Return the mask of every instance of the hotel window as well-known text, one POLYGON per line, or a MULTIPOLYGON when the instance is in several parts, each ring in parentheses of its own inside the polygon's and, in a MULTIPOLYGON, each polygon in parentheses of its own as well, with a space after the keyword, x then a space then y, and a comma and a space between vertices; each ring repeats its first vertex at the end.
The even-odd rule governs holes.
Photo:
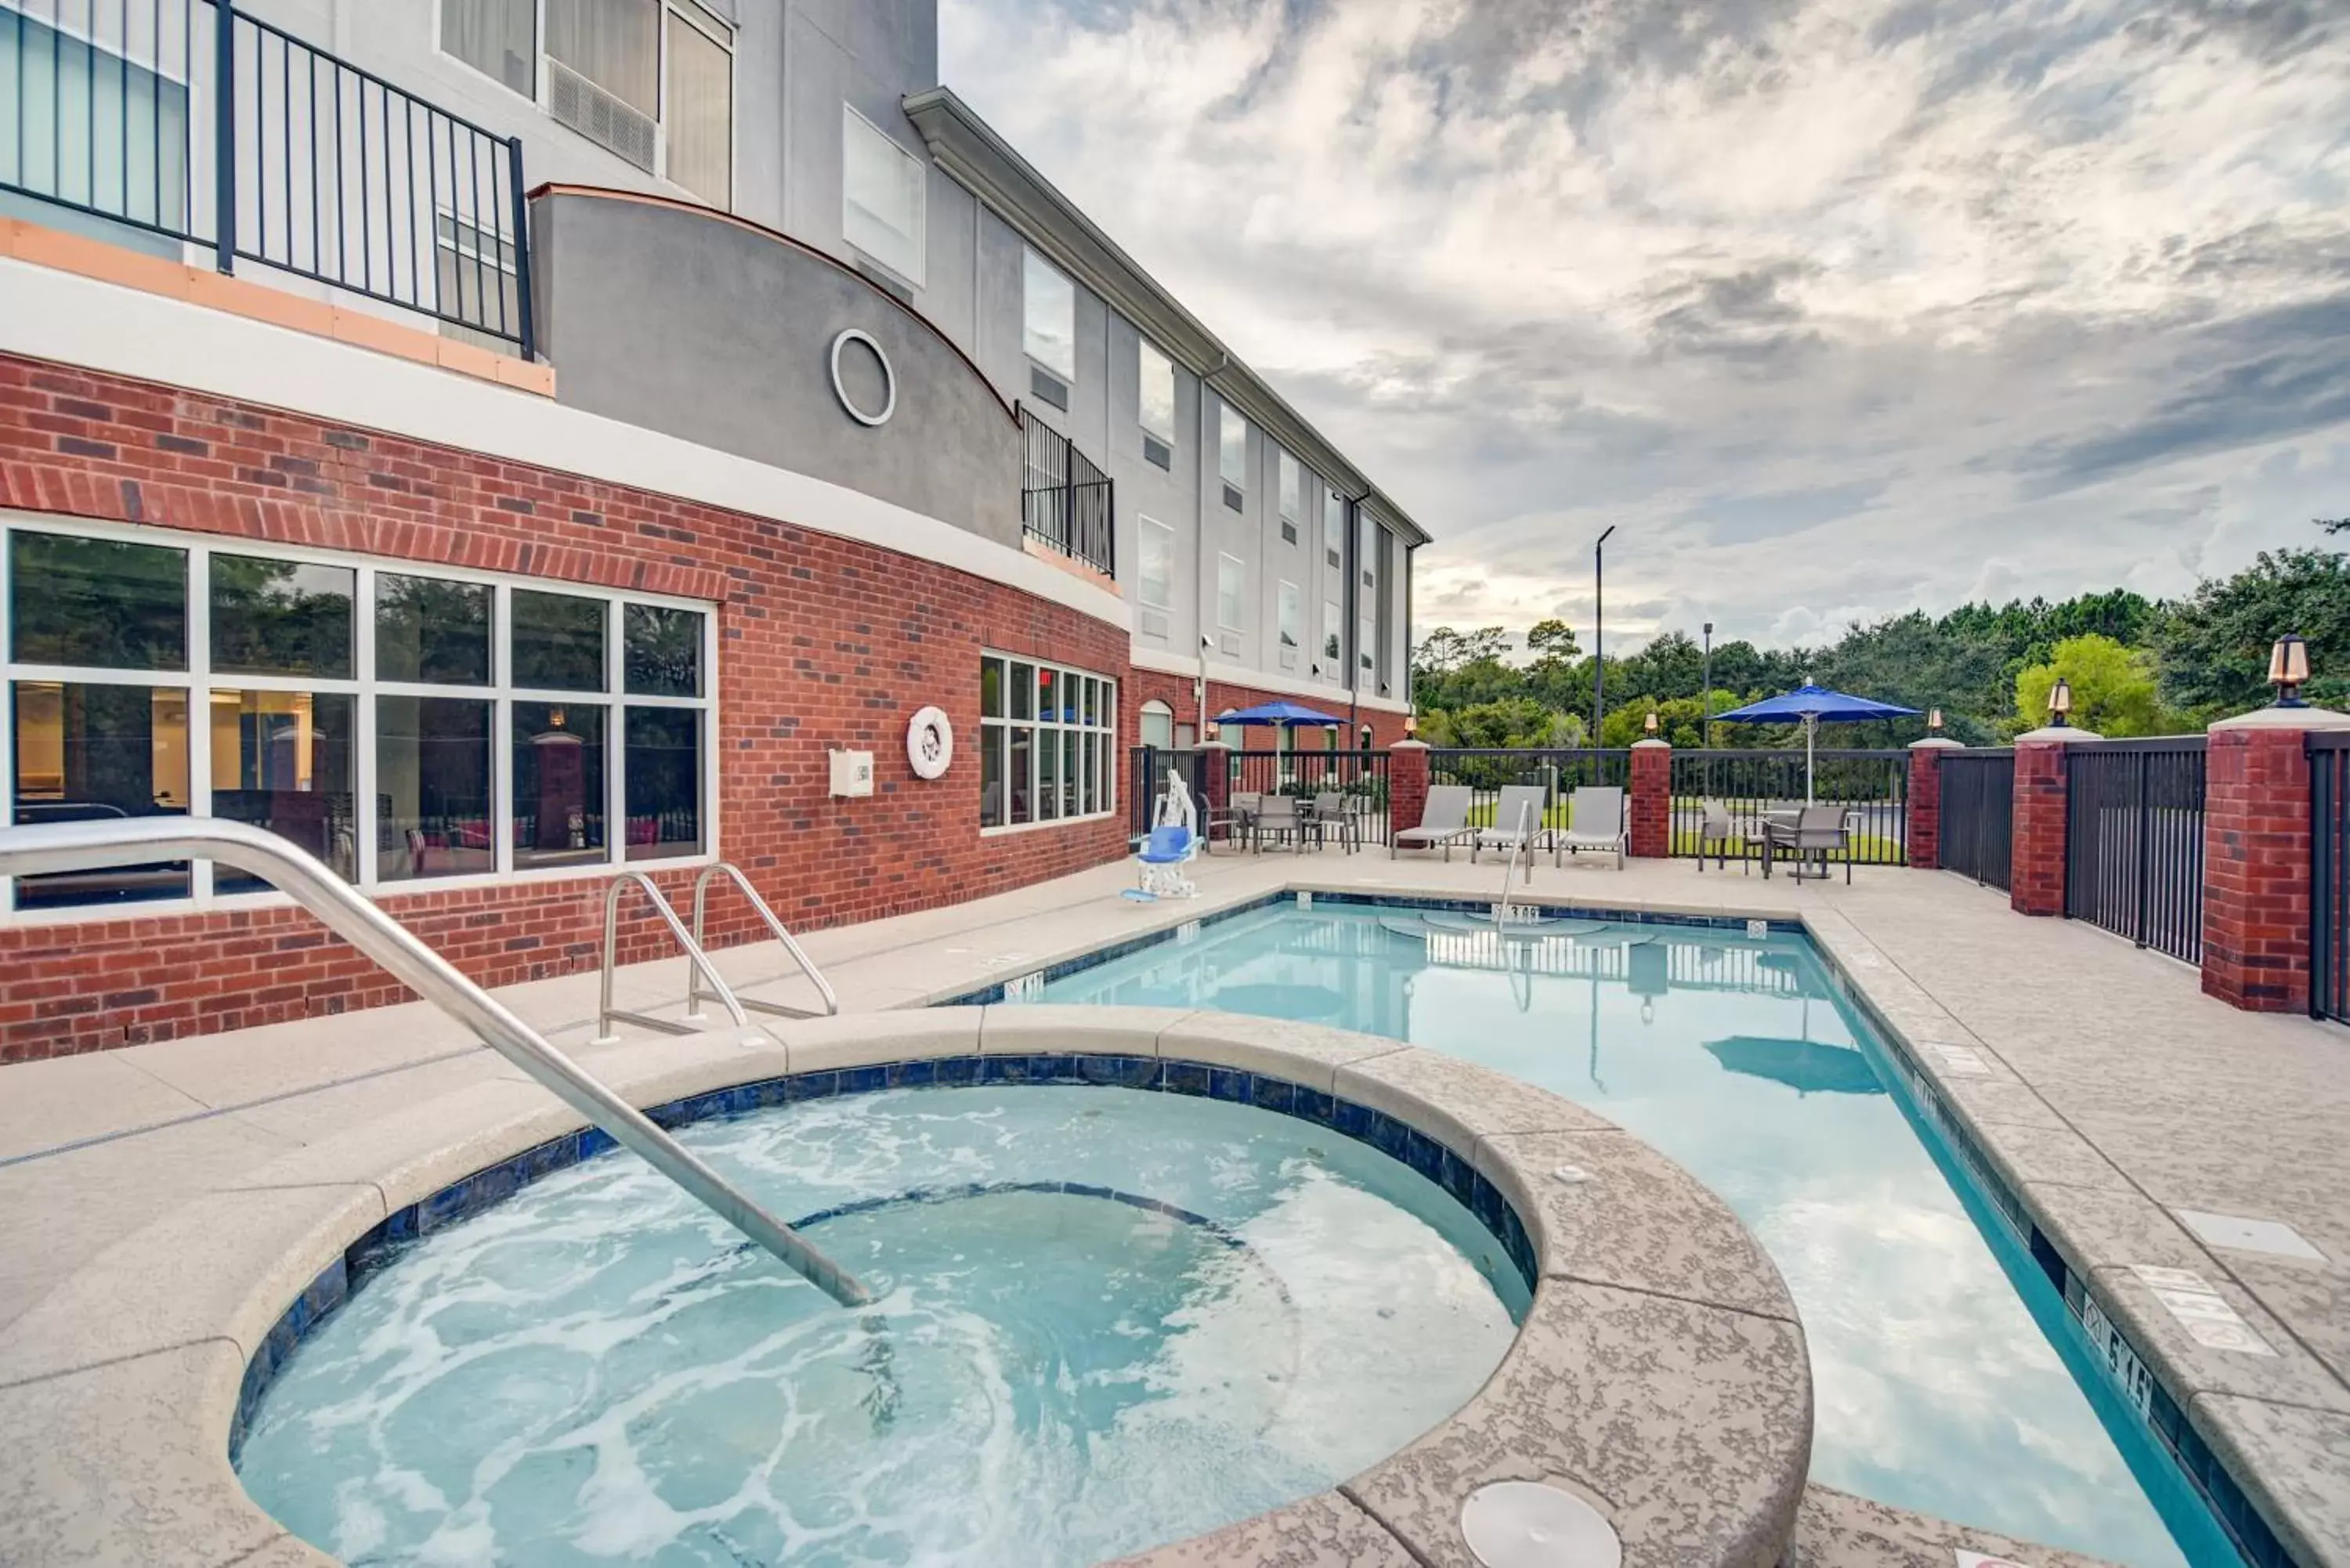
POLYGON ((1176 380, 1173 361, 1146 339, 1139 339, 1139 422, 1145 437, 1144 452, 1147 459, 1163 469, 1171 467, 1175 424, 1176 380))
POLYGON ((1171 608, 1174 569, 1174 529, 1148 516, 1139 519, 1139 566, 1137 592, 1140 604, 1160 609, 1171 608))
POLYGON ((1219 404, 1219 455, 1220 473, 1223 482, 1225 504, 1234 510, 1240 510, 1245 490, 1248 425, 1243 416, 1228 405, 1219 404))
POLYGON ((1367 679, 1375 673, 1377 639, 1375 618, 1369 615, 1364 615, 1358 620, 1357 653, 1359 671, 1366 680, 1358 681, 1357 685, 1367 684, 1367 679))
POLYGON ((913 286, 920 286, 925 277, 925 170, 920 161, 849 107, 844 106, 844 235, 849 244, 913 286))
POLYGON ((667 105, 666 175, 669 180, 722 210, 732 208, 733 64, 731 31, 699 6, 680 1, 667 12, 667 105))
POLYGON ((1170 750, 1174 746, 1175 730, 1173 710, 1166 702, 1155 700, 1145 703, 1139 712, 1139 742, 1143 746, 1159 750, 1170 750))
MULTIPOLYGON (((1295 524, 1302 514, 1303 472, 1297 460, 1284 450, 1278 456, 1279 498, 1279 513, 1284 523, 1295 524)), ((1287 532, 1294 542, 1295 532, 1294 527, 1287 532)))
POLYGON ((1326 598, 1324 606, 1323 628, 1323 655, 1326 671, 1334 680, 1341 678, 1343 655, 1341 648, 1343 618, 1339 602, 1326 598))
MULTIPOLYGON (((126 19, 119 8, 53 4, 36 7, 10 0, 0 10, 0 181, 27 194, 175 234, 187 226, 189 89, 179 24, 166 17, 155 41, 146 6, 133 6, 126 19), (115 39, 91 41, 100 23, 115 39), (125 25, 131 29, 126 53, 119 47, 125 25), (180 62, 181 78, 166 74, 172 60, 180 62)), ((157 236, 117 235, 136 245, 151 246, 157 236)))
POLYGON ((1298 586, 1284 580, 1278 583, 1278 636, 1281 648, 1285 650, 1295 650, 1300 647, 1302 637, 1302 601, 1298 586))
MULTIPOLYGON (((283 836, 363 888, 700 853, 708 848, 711 616, 706 608, 651 602, 553 583, 494 579, 255 545, 233 547, 151 529, 8 529, 9 706, 14 748, 9 818, 23 823, 197 813, 245 822, 283 836)), ((266 891, 266 883, 223 865, 178 863, 16 880, 5 901, 13 910, 70 909, 266 891)))
POLYGON ((1240 559, 1228 554, 1220 554, 1218 565, 1217 614, 1220 629, 1239 632, 1244 626, 1245 566, 1240 559))
POLYGON ((440 49, 527 98, 536 99, 537 0, 440 0, 440 49))
POLYGON ((1346 506, 1343 498, 1335 491, 1324 491, 1324 537, 1328 566, 1343 569, 1346 506))
POLYGON ((1006 829, 1106 816, 1114 811, 1118 759, 1115 681, 1084 671, 1006 655, 985 654, 981 659, 981 825, 983 829, 1006 829))
POLYGON ((1024 348, 1029 358, 1066 383, 1074 381, 1076 373, 1076 290, 1074 283, 1032 247, 1024 249, 1024 348))

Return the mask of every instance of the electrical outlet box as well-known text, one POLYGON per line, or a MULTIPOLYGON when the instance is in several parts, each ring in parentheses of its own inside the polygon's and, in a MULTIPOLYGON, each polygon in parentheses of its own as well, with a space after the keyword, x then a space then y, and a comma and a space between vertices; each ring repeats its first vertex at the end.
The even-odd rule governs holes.
POLYGON ((830 763, 830 794, 835 797, 869 797, 874 793, 874 754, 868 751, 833 751, 828 753, 830 763))

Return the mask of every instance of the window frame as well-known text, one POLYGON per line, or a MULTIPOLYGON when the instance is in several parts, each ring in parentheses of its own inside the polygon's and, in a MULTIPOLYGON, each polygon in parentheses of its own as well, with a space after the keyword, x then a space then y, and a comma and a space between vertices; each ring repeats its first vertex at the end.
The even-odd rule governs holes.
POLYGON ((1034 245, 1023 242, 1021 333, 1024 353, 1031 364, 1073 389, 1076 383, 1077 347, 1078 286, 1076 279, 1034 245), (1031 309, 1035 302, 1028 286, 1039 268, 1066 287, 1068 306, 1066 340, 1068 363, 1066 369, 1039 356, 1031 345, 1033 332, 1031 309))
MULTIPOLYGON (((29 531, 172 548, 187 556, 187 657, 183 670, 151 670, 20 662, 14 658, 13 550, 0 536, 0 701, 20 681, 175 689, 188 695, 188 816, 209 815, 213 790, 210 693, 219 691, 352 695, 354 701, 352 755, 355 888, 369 898, 610 876, 646 864, 627 858, 625 715, 629 707, 681 708, 702 712, 700 797, 703 848, 655 862, 661 867, 713 864, 720 857, 720 607, 709 602, 388 556, 322 549, 241 535, 213 535, 0 509, 0 535, 29 531), (495 866, 488 871, 386 879, 378 877, 380 818, 376 808, 380 697, 444 698, 482 701, 489 708, 490 826, 495 866), (353 674, 348 678, 215 670, 212 645, 211 560, 217 554, 353 569, 353 674), (605 860, 520 868, 514 864, 512 716, 515 702, 607 708, 605 860), (377 578, 386 574, 480 584, 492 589, 490 680, 481 685, 377 680, 375 616, 377 578), (605 604, 607 691, 595 692, 518 687, 512 684, 511 599, 516 589, 593 599, 605 604), (688 698, 631 694, 626 691, 624 606, 633 602, 702 615, 702 694, 688 698)), ((213 862, 192 862, 189 896, 122 904, 99 903, 17 909, 12 878, 0 877, 0 926, 68 924, 212 910, 290 907, 295 901, 279 890, 216 890, 213 862)), ((13 717, 0 728, 0 823, 15 820, 16 733, 13 717)))
POLYGON ((1144 434, 1160 441, 1169 448, 1170 454, 1179 450, 1175 431, 1179 422, 1177 411, 1180 386, 1175 359, 1147 337, 1138 334, 1137 378, 1138 396, 1137 415, 1138 426, 1144 434), (1163 431, 1153 427, 1149 421, 1149 403, 1143 395, 1149 359, 1155 358, 1165 369, 1165 385, 1167 393, 1166 427, 1163 431))
POLYGON ((1301 523, 1306 474, 1303 464, 1285 449, 1278 449, 1277 479, 1278 514, 1283 521, 1295 524, 1301 523))
POLYGON ((848 102, 843 100, 842 194, 843 243, 853 254, 918 291, 926 287, 928 248, 928 164, 848 102), (847 173, 848 121, 853 119, 920 171, 920 210, 917 215, 917 233, 910 236, 912 254, 918 267, 910 274, 884 258, 874 254, 847 236, 847 212, 852 201, 847 173))
POLYGON ((981 757, 997 746, 997 775, 1004 788, 1004 822, 992 825, 985 821, 983 760, 979 773, 983 792, 978 815, 982 837, 996 837, 1102 822, 1118 815, 1119 764, 1123 753, 1119 727, 1120 678, 1052 660, 982 645, 978 675, 983 691, 986 665, 993 660, 1003 668, 998 689, 1004 692, 1004 714, 988 716, 982 698, 978 736, 981 757), (1095 736, 1095 771, 1090 780, 1076 774, 1080 807, 1090 794, 1095 809, 1046 816, 1043 811, 1041 735, 1048 732, 1066 737, 1095 736), (1088 680, 1097 683, 1096 721, 1087 723, 1081 701, 1076 722, 1043 719, 1032 692, 1029 718, 1014 717, 1010 709, 1010 671, 1014 665, 1024 665, 1034 672, 1052 671, 1058 681, 1088 680), (1010 739, 1015 728, 1030 734, 1028 790, 1033 817, 1028 822, 1011 822, 1010 739))
POLYGON ((1302 589, 1298 584, 1284 578, 1277 580, 1276 605, 1277 646, 1287 652, 1302 651, 1304 630, 1302 589))
POLYGON ((1219 475, 1222 482, 1244 494, 1248 493, 1247 452, 1250 426, 1247 417, 1228 402, 1219 400, 1218 432, 1219 475), (1228 433, 1236 424, 1238 432, 1237 454, 1228 433))
POLYGON ((1245 602, 1247 595, 1246 561, 1225 551, 1219 551, 1216 613, 1218 630, 1238 634, 1245 633, 1245 602), (1237 585, 1229 596, 1231 605, 1234 607, 1234 618, 1228 620, 1223 614, 1228 604, 1224 578, 1227 563, 1235 570, 1237 585))
POLYGON ((1136 596, 1138 604, 1152 609, 1172 612, 1176 567, 1176 532, 1172 526, 1147 514, 1138 514, 1136 596), (1164 539, 1166 573, 1161 587, 1162 597, 1156 599, 1150 597, 1151 582, 1147 564, 1149 558, 1149 542, 1154 537, 1151 529, 1164 539))

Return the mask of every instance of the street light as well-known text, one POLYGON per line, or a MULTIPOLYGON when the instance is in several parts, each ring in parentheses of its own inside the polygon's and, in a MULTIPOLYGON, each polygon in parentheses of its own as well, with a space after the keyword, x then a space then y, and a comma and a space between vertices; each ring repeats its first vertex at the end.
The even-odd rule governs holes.
POLYGON ((1597 746, 1604 720, 1604 545, 1617 529, 1612 524, 1599 536, 1595 545, 1595 628, 1594 649, 1595 680, 1595 710, 1591 733, 1593 744, 1597 746))
POLYGON ((2308 680, 2310 672, 2305 641, 2299 634, 2288 633, 2276 640, 2272 647, 2268 680, 2276 690, 2275 707, 2291 709, 2304 708, 2308 704, 2300 695, 2300 687, 2308 680))
POLYGON ((2072 693, 2067 680, 2060 676, 2052 687, 2047 702, 2050 728, 2068 728, 2073 703, 2072 693))
POLYGON ((1709 620, 1703 624, 1703 672, 1701 678, 1701 709, 1700 746, 1711 747, 1711 639, 1715 624, 1709 620))

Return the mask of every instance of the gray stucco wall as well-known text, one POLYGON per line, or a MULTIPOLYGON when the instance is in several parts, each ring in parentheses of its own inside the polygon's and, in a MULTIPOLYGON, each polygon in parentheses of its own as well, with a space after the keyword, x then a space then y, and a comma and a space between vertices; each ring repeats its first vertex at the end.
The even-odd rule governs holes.
MULTIPOLYGON (((558 401, 855 489, 1017 548, 1021 546, 1019 434, 1008 410, 948 340, 855 274, 797 247, 701 211, 591 196, 547 195, 534 204, 540 332, 557 373, 558 401), (858 423, 839 404, 830 380, 830 350, 837 335, 852 327, 872 334, 896 369, 896 415, 878 430, 858 423)), ((847 368, 861 407, 879 406, 879 380, 862 351, 851 351, 847 368)))

